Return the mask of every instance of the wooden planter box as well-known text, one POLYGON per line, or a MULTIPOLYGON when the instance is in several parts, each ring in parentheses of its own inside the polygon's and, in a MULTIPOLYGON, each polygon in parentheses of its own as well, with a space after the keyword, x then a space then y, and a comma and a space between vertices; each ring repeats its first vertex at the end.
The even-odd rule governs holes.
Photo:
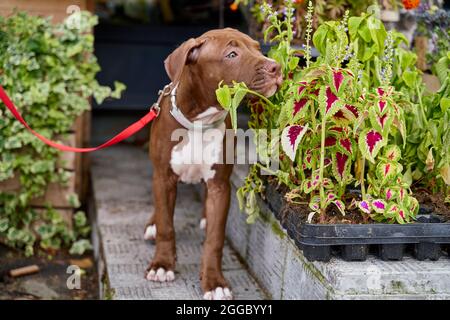
POLYGON ((37 15, 46 17, 51 16, 54 23, 61 22, 70 14, 70 6, 78 6, 82 10, 93 10, 94 5, 94 1, 90 0, 2 0, 0 3, 0 15, 7 16, 11 14, 15 9, 28 12, 33 15, 37 15))
MULTIPOLYGON (((32 201, 32 205, 37 208, 44 208, 48 203, 60 212, 65 220, 70 224, 72 219, 73 208, 71 206, 68 199, 71 194, 76 193, 82 203, 85 201, 88 188, 88 182, 89 160, 87 155, 78 153, 67 153, 62 153, 58 166, 70 172, 70 178, 67 185, 63 186, 55 183, 50 184, 42 197, 37 198, 32 201)), ((0 3, 0 15, 5 16, 11 15, 15 9, 28 12, 33 15, 37 15, 47 17, 51 16, 54 23, 62 22, 72 11, 76 6, 82 10, 88 10, 93 11, 94 5, 94 1, 90 0, 2 0, 0 3)), ((72 129, 64 143, 72 146, 81 147, 85 147, 89 145, 90 131, 90 110, 77 118, 72 129)), ((4 181, 0 181, 0 192, 13 192, 20 189, 20 181, 18 175, 12 178, 4 181)))

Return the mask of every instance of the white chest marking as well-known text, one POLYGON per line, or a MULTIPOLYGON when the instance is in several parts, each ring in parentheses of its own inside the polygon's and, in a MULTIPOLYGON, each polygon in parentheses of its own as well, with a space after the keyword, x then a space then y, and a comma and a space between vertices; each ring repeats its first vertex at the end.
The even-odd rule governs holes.
MULTIPOLYGON (((216 171, 212 169, 213 165, 221 161, 223 145, 223 141, 225 133, 225 124, 223 123, 216 128, 203 131, 201 129, 197 130, 191 130, 183 129, 182 140, 172 149, 170 162, 172 170, 179 176, 179 180, 186 183, 199 183, 203 179, 205 182, 214 177, 216 171)), ((215 107, 211 107, 196 117, 195 121, 201 121, 206 124, 214 122, 222 116, 224 110, 219 110, 215 107)))

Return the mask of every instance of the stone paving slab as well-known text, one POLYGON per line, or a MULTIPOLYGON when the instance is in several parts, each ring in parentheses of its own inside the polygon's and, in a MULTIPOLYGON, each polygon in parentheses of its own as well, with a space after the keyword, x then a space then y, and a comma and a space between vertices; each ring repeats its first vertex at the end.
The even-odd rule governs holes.
MULTIPOLYGON (((92 178, 96 219, 95 224, 99 234, 99 245, 102 259, 109 285, 115 299, 202 299, 199 279, 200 261, 204 231, 198 229, 202 211, 202 203, 197 189, 189 185, 180 185, 178 189, 177 204, 175 214, 175 225, 177 241, 177 264, 175 272, 176 280, 171 283, 154 283, 144 279, 145 271, 155 249, 153 242, 143 240, 144 227, 153 210, 151 191, 151 166, 146 150, 134 146, 121 145, 97 152, 92 155, 92 178)), ((224 248, 223 263, 224 275, 229 281, 236 299, 266 299, 267 297, 239 259, 237 254, 227 243, 224 248)))

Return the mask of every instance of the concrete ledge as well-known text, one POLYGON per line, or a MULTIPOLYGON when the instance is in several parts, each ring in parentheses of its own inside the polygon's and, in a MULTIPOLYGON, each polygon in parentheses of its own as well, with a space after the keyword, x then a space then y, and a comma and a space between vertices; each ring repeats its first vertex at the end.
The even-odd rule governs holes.
MULTIPOLYGON (((365 262, 347 262, 334 257, 329 263, 308 261, 265 205, 261 202, 262 217, 252 225, 245 224, 246 214, 239 211, 237 200, 233 195, 227 226, 227 236, 230 243, 246 262, 250 271, 273 299, 450 299, 450 259, 443 257, 437 261, 420 261, 407 257, 402 261, 383 261, 371 255, 365 262)), ((233 193, 241 185, 248 169, 244 166, 236 166, 232 178, 233 193)))

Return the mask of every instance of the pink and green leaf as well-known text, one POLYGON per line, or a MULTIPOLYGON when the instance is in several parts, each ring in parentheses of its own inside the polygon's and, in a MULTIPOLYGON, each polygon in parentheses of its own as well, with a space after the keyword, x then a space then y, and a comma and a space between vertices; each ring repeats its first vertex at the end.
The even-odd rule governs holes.
POLYGON ((337 112, 338 112, 342 104, 337 96, 332 92, 331 88, 327 86, 328 87, 321 87, 320 91, 319 92, 319 102, 321 114, 327 118, 331 117, 332 116, 337 112))
POLYGON ((358 109, 354 106, 347 104, 341 107, 340 107, 338 111, 334 114, 332 118, 334 123, 341 125, 348 126, 349 123, 356 120, 358 118, 359 114, 358 109))
POLYGON ((308 128, 308 125, 304 126, 296 125, 292 125, 294 126, 289 126, 284 129, 281 136, 281 142, 283 150, 289 158, 293 161, 295 161, 297 150, 300 143, 308 128))
POLYGON ((307 149, 305 153, 304 160, 303 164, 304 163, 308 169, 312 169, 312 164, 313 158, 312 154, 311 149, 307 149))
POLYGON ((310 201, 309 206, 311 210, 318 212, 320 208, 320 198, 319 196, 315 196, 310 199, 310 201))
POLYGON ((352 198, 351 202, 348 208, 350 210, 356 209, 358 206, 358 201, 354 198, 352 198))
POLYGON ((337 139, 335 137, 331 136, 325 138, 325 147, 332 147, 336 145, 336 143, 337 139))
POLYGON ((339 126, 334 126, 332 127, 331 127, 327 130, 329 131, 336 134, 341 133, 344 131, 344 128, 339 126))
POLYGON ((349 138, 341 138, 340 140, 339 138, 339 142, 338 146, 341 151, 348 155, 352 157, 353 155, 353 143, 351 139, 349 138))
POLYGON ((333 202, 338 209, 342 214, 344 217, 345 215, 345 205, 343 201, 336 199, 338 200, 334 200, 333 202))
POLYGON ((388 104, 386 100, 380 99, 382 100, 378 100, 376 104, 376 109, 378 114, 382 115, 386 112, 388 104))
POLYGON ((352 105, 346 104, 344 107, 347 112, 352 114, 355 119, 359 117, 359 112, 357 108, 358 107, 356 107, 352 105))
POLYGON ((400 160, 401 156, 401 152, 400 148, 396 145, 389 145, 384 148, 384 157, 388 159, 390 161, 396 161, 400 160))
POLYGON ((385 198, 388 202, 389 201, 393 199, 397 196, 397 192, 391 188, 386 188, 385 191, 385 198))
POLYGON ((378 113, 373 109, 371 109, 369 113, 370 117, 370 121, 374 129, 375 129, 379 132, 383 133, 383 135, 387 135, 391 127, 392 123, 394 119, 390 112, 389 112, 382 114, 378 113))
POLYGON ((325 189, 334 189, 334 184, 331 179, 327 178, 324 178, 322 184, 323 185, 325 189))
POLYGON ((337 70, 333 70, 333 82, 334 88, 336 92, 339 92, 339 90, 344 80, 344 76, 342 72, 343 71, 337 70))
POLYGON ((410 197, 410 201, 411 201, 409 208, 410 211, 412 215, 416 215, 418 213, 419 209, 419 203, 417 199, 413 197, 410 197))
POLYGON ((377 92, 379 96, 383 96, 385 92, 383 88, 379 87, 378 89, 377 87, 377 92))
POLYGON ((319 186, 320 182, 320 176, 318 171, 316 169, 316 172, 314 172, 311 179, 313 187, 316 188, 319 186))
POLYGON ((387 87, 378 87, 376 90, 377 93, 379 97, 386 97, 391 96, 394 90, 395 89, 391 86, 387 87))
POLYGON ((337 198, 336 194, 335 194, 331 192, 329 192, 326 196, 326 204, 327 206, 332 202, 337 199, 337 198))
POLYGON ((349 180, 351 176, 350 175, 350 168, 351 162, 348 155, 344 153, 338 152, 337 152, 332 155, 332 169, 334 176, 341 184, 349 180))
POLYGON ((374 199, 371 204, 374 211, 378 213, 384 213, 387 207, 387 205, 385 201, 381 199, 374 199))
POLYGON ((358 207, 363 213, 370 214, 371 210, 371 207, 368 201, 364 200, 358 202, 358 207))
POLYGON ((381 180, 383 184, 390 180, 394 179, 396 176, 398 171, 398 167, 397 163, 388 161, 383 161, 379 162, 376 168, 376 173, 377 177, 381 180))
POLYGON ((361 152, 367 159, 373 163, 375 163, 375 158, 379 151, 385 144, 385 140, 381 133, 380 133, 374 129, 366 129, 360 134, 358 143, 361 152))
POLYGON ((400 187, 398 191, 398 197, 402 203, 404 201, 406 196, 407 196, 407 190, 405 188, 401 187, 400 187))
POLYGON ((305 194, 309 194, 310 193, 318 187, 319 185, 318 183, 314 183, 311 179, 305 179, 303 183, 303 190, 305 194))
POLYGON ((398 115, 397 117, 394 117, 393 121, 393 125, 398 129, 402 137, 404 143, 406 143, 406 126, 405 121, 401 121, 398 119, 398 115))
POLYGON ((398 212, 400 209, 399 205, 395 203, 392 203, 388 205, 386 211, 385 209, 384 216, 387 218, 395 218, 398 213, 398 212))
POLYGON ((304 92, 308 85, 308 83, 304 81, 300 82, 299 81, 298 93, 301 97, 302 96, 304 92))
POLYGON ((350 122, 351 120, 347 117, 346 113, 345 115, 342 109, 340 110, 339 110, 333 115, 332 119, 334 123, 339 125, 343 125, 347 126, 350 122))
POLYGON ((398 223, 400 224, 404 224, 406 222, 405 220, 407 219, 406 212, 403 208, 401 208, 397 211, 397 215, 395 217, 398 223))
POLYGON ((304 98, 303 98, 299 100, 294 102, 293 111, 292 117, 293 115, 293 117, 297 115, 299 113, 306 109, 306 108, 308 104, 308 99, 304 98))

